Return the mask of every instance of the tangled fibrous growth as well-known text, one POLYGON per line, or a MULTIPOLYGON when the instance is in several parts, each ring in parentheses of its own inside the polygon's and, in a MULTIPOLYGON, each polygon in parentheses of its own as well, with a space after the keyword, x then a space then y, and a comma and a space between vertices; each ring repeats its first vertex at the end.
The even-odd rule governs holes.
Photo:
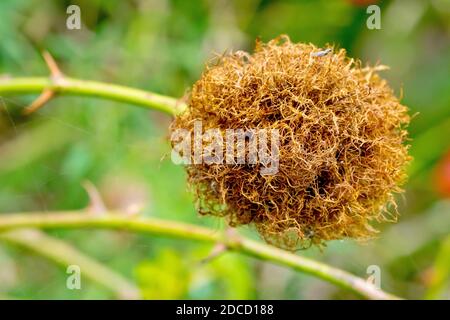
POLYGON ((406 127, 409 122, 408 109, 400 103, 387 83, 377 74, 384 66, 362 67, 359 61, 348 58, 344 49, 334 52, 333 47, 323 51, 311 44, 292 43, 287 36, 282 36, 265 44, 257 41, 254 54, 239 51, 219 57, 208 66, 199 80, 193 86, 186 111, 174 120, 171 131, 182 128, 192 131, 195 121, 201 121, 204 129, 219 128, 221 132, 231 129, 267 128, 279 130, 279 169, 275 175, 262 175, 258 164, 187 164, 188 182, 194 191, 200 213, 225 217, 231 226, 253 224, 267 242, 290 250, 308 247, 312 244, 321 245, 330 240, 348 238, 363 240, 370 238, 377 232, 371 223, 395 220, 397 215, 394 194, 402 191, 400 186, 405 180, 405 166, 409 160, 406 127))

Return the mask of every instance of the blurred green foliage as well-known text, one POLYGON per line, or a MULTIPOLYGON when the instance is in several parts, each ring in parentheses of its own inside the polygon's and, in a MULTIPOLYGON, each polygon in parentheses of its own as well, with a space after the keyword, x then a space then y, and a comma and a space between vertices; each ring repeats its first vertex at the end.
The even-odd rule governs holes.
POLYGON ((211 261, 204 262, 204 258, 208 256, 209 252, 206 248, 201 248, 193 251, 188 254, 177 254, 171 249, 166 248, 158 251, 155 259, 142 261, 136 268, 136 274, 139 285, 143 292, 143 297, 149 299, 181 299, 185 298, 196 299, 245 299, 254 298, 253 284, 253 279, 248 267, 245 262, 233 255, 223 255, 211 261))
MULTIPOLYGON (((183 96, 199 76, 206 61, 228 50, 251 50, 256 37, 266 41, 285 32, 295 41, 312 42, 318 45, 333 43, 348 50, 350 55, 372 64, 380 62, 391 67, 384 75, 416 116, 411 126, 411 154, 415 156, 405 198, 400 200, 401 218, 397 225, 383 225, 379 240, 363 245, 350 241, 332 242, 324 252, 313 249, 300 253, 340 267, 362 277, 367 277, 366 268, 374 263, 382 268, 382 288, 409 298, 449 298, 448 236, 450 228, 450 202, 435 192, 435 165, 450 149, 450 2, 446 0, 405 0, 377 1, 381 8, 382 30, 366 29, 366 5, 360 5, 365 1, 289 0, 201 1, 161 0, 107 1, 103 0, 57 1, 1 0, 0 5, 0 76, 35 76, 49 73, 40 55, 42 49, 50 51, 65 73, 75 77, 119 83, 177 97, 183 96), (66 8, 71 4, 80 5, 83 24, 81 30, 67 30, 66 25, 66 8)), ((223 221, 210 218, 199 218, 186 187, 183 169, 170 163, 167 138, 170 119, 166 116, 111 101, 74 97, 63 97, 52 100, 46 107, 27 118, 19 113, 35 96, 0 97, 0 212, 63 210, 84 208, 89 200, 81 184, 88 180, 96 185, 109 208, 126 210, 135 205, 143 208, 145 215, 185 221, 220 228, 223 221)), ((206 264, 200 262, 211 250, 210 246, 173 240, 102 231, 58 231, 51 234, 68 242, 138 284, 145 298, 216 298, 231 299, 276 298, 295 299, 352 297, 347 293, 315 279, 234 254, 226 254, 206 264)), ((65 286, 66 271, 41 258, 10 246, 0 245, 0 296, 16 298, 112 298, 111 292, 85 280, 82 290, 67 290, 65 286)), ((241 228, 240 232, 254 236, 252 229, 241 228)))

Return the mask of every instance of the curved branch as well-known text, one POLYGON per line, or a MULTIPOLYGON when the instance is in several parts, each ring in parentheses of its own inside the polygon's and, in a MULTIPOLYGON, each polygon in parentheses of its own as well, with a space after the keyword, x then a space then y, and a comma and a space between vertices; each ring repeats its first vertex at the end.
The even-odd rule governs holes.
MULTIPOLYGON (((223 244, 230 250, 242 253, 289 267, 296 270, 310 274, 349 290, 363 297, 371 299, 399 299, 395 296, 384 292, 364 280, 342 270, 251 240, 240 237, 227 237, 219 232, 198 226, 149 218, 131 218, 118 215, 92 216, 78 212, 57 212, 50 214, 35 213, 31 214, 20 214, 0 215, 0 231, 28 227, 47 229, 70 228, 97 228, 126 230, 140 233, 151 234, 223 244)), ((56 94, 67 94, 99 97, 134 104, 146 108, 158 110, 173 115, 179 114, 186 108, 185 104, 173 98, 137 89, 94 81, 89 81, 70 78, 62 75, 47 77, 0 78, 0 95, 39 93, 48 90, 56 94)))
POLYGON ((113 292, 118 299, 139 299, 141 295, 138 288, 121 275, 110 269, 61 240, 52 237, 36 229, 21 229, 0 233, 0 241, 4 241, 14 246, 17 246, 33 252, 52 261, 65 268, 70 265, 78 265, 86 277, 113 292))
POLYGON ((220 232, 203 227, 189 224, 152 218, 134 217, 129 217, 115 213, 107 214, 100 216, 89 215, 80 211, 67 211, 69 212, 0 214, 0 231, 31 227, 45 229, 82 228, 96 228, 124 230, 134 232, 194 240, 212 243, 223 243, 229 250, 243 253, 247 255, 288 267, 317 277, 369 299, 397 299, 399 298, 378 289, 373 285, 347 272, 307 258, 296 255, 274 247, 238 236, 227 236, 220 232))
POLYGON ((171 115, 175 115, 183 111, 186 106, 183 102, 174 98, 138 89, 95 81, 83 80, 62 76, 57 77, 34 77, 10 78, 6 77, 0 78, 0 95, 40 93, 48 89, 56 94, 63 94, 84 96, 99 97, 112 100, 134 104, 139 106, 164 112, 171 115))

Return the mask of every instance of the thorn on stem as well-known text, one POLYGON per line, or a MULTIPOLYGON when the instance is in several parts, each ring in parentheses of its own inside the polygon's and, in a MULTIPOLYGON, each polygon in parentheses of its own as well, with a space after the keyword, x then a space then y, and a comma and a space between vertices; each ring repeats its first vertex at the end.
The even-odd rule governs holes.
POLYGON ((22 113, 25 115, 28 115, 36 111, 42 107, 50 100, 54 97, 54 91, 53 91, 49 89, 45 89, 37 99, 33 101, 30 105, 25 108, 22 113))
MULTIPOLYGON (((23 115, 28 115, 36 111, 42 107, 55 96, 55 92, 51 89, 45 89, 37 99, 33 101, 30 105, 23 110, 23 115)), ((49 70, 51 79, 55 80, 64 76, 54 59, 48 51, 43 51, 42 54, 43 58, 46 63, 49 70)))
POLYGON ((224 242, 220 242, 215 245, 208 256, 200 261, 201 264, 205 264, 211 261, 232 248, 230 246, 230 242, 238 241, 238 236, 234 228, 228 227, 227 227, 225 231, 225 235, 224 235, 226 238, 224 242))
POLYGON ((86 180, 82 184, 83 187, 86 191, 88 195, 89 199, 89 203, 87 209, 88 212, 93 214, 94 215, 102 215, 106 213, 107 209, 104 203, 99 191, 98 190, 92 182, 86 180))
POLYGON ((219 256, 226 251, 227 251, 227 247, 225 244, 221 243, 217 243, 213 248, 207 257, 203 258, 200 262, 201 264, 205 264, 208 263, 214 259, 219 256))
POLYGON ((48 51, 44 51, 43 50, 42 55, 46 63, 51 75, 53 78, 62 77, 63 75, 55 60, 54 59, 48 51))

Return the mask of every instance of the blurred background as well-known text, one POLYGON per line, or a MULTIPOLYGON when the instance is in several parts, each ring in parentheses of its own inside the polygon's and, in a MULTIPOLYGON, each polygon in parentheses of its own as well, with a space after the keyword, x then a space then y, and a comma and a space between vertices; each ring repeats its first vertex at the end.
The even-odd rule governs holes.
MULTIPOLYGON (((50 51, 64 72, 73 77, 118 83, 176 97, 183 96, 200 75, 205 62, 217 53, 233 50, 252 50, 256 37, 267 41, 283 33, 288 34, 294 42, 311 42, 319 46, 331 43, 348 50, 349 55, 371 64, 379 62, 390 66, 392 70, 382 73, 415 116, 410 128, 413 160, 405 195, 399 198, 400 220, 395 224, 383 224, 378 239, 363 245, 349 240, 331 242, 323 252, 315 248, 298 252, 366 278, 373 265, 381 269, 381 288, 406 298, 450 299, 450 0, 400 0, 384 1, 342 0, 277 0, 207 0, 59 1, 1 0, 0 5, 0 76, 45 76, 49 73, 40 53, 43 49, 50 51), (377 3, 381 9, 381 30, 369 30, 366 26, 368 3, 377 3), (76 3, 81 9, 81 30, 66 29, 67 7, 76 3)), ((82 209, 88 205, 89 198, 86 190, 98 190, 108 208, 130 213, 142 208, 145 215, 222 228, 222 220, 198 216, 186 187, 184 169, 170 162, 167 128, 171 117, 130 105, 83 97, 58 97, 30 116, 22 116, 20 111, 34 99, 36 95, 0 97, 0 213, 82 209)), ((211 246, 193 242, 142 236, 121 232, 86 230, 66 230, 28 235, 37 245, 0 235, 0 298, 55 299, 105 299, 141 295, 145 298, 178 299, 338 299, 355 298, 352 294, 312 277, 233 253, 227 253, 208 263, 199 262, 211 252, 211 246), (82 290, 67 290, 65 264, 41 248, 51 248, 56 244, 71 257, 81 255, 91 262, 90 278, 82 277, 82 290)), ((252 229, 243 227, 238 231, 256 238, 252 229)))

